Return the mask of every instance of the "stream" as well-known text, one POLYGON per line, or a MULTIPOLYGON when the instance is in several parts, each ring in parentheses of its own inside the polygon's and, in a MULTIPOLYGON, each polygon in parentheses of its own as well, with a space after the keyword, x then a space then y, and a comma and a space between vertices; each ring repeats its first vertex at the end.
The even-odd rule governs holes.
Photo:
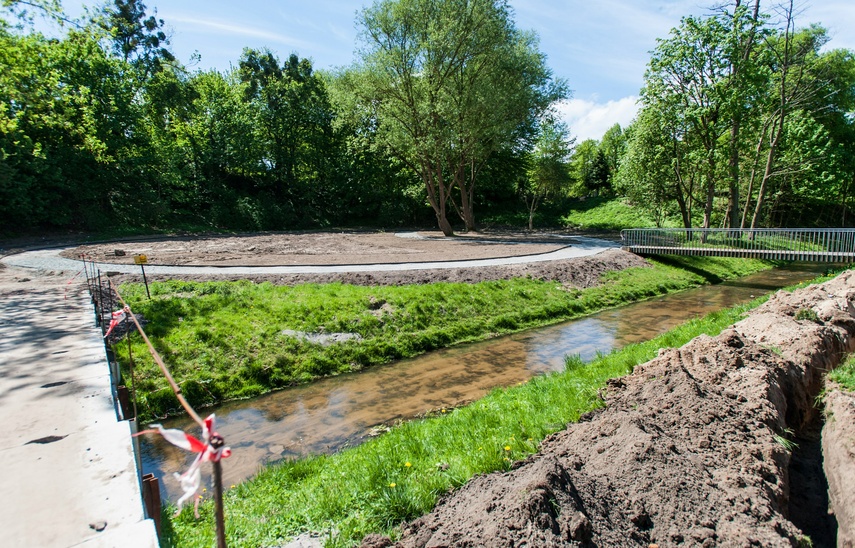
MULTIPOLYGON (((563 370, 565 355, 579 354, 584 361, 633 343, 648 340, 690 319, 749 300, 762 294, 823 274, 828 264, 795 264, 716 285, 702 287, 609 310, 575 320, 494 339, 435 351, 421 356, 274 392, 252 399, 226 403, 200 412, 203 416, 216 412, 218 429, 233 451, 223 465, 224 485, 231 486, 252 476, 264 465, 284 459, 331 452, 353 445, 396 421, 464 404, 479 398, 492 389, 521 383, 536 375, 563 370)), ((182 492, 172 473, 186 470, 194 456, 165 442, 160 436, 140 436, 140 451, 143 473, 152 473, 160 479, 162 498, 175 501, 182 492)), ((188 417, 178 417, 162 422, 165 428, 179 428, 198 435, 198 430, 188 417)))

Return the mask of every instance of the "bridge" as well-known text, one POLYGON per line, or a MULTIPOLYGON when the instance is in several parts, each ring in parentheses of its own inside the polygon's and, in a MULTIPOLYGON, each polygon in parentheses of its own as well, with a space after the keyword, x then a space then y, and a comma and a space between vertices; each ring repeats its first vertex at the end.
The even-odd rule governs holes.
POLYGON ((663 228, 659 229, 628 229, 621 231, 622 245, 624 249, 640 255, 680 255, 734 257, 813 262, 855 262, 855 229, 817 229, 795 228, 763 229, 703 229, 697 228, 685 229, 663 228))

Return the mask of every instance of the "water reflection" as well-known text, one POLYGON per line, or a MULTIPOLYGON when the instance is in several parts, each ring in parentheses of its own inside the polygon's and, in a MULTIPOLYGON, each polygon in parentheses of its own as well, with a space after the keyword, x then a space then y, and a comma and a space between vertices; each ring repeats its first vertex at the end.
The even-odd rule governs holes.
MULTIPOLYGON (((249 400, 224 404, 216 409, 220 431, 234 451, 223 467, 225 485, 234 484, 253 475, 263 464, 306 455, 332 452, 362 440, 378 425, 461 404, 481 397, 494 388, 523 382, 535 375, 563 369, 565 355, 578 354, 585 360, 631 343, 647 340, 689 319, 745 301, 780 287, 813 277, 825 269, 819 265, 801 265, 754 275, 729 283, 705 287, 603 312, 590 317, 502 338, 438 351, 416 358, 370 369, 364 372, 326 379, 310 385, 291 388, 249 400)), ((154 435, 140 439, 143 471, 161 477, 186 468, 192 458, 188 453, 167 444, 154 435)), ((173 477, 167 477, 161 484, 163 496, 174 500, 180 489, 173 477)), ((167 420, 166 427, 190 429, 189 418, 167 420)))

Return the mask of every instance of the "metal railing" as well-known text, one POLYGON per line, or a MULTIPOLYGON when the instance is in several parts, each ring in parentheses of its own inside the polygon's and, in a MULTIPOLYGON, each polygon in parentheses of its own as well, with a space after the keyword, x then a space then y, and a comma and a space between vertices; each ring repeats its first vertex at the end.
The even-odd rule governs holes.
POLYGON ((818 262, 849 262, 855 260, 855 229, 818 229, 796 228, 762 229, 626 229, 621 232, 622 246, 633 253, 655 255, 684 255, 736 257, 818 262))

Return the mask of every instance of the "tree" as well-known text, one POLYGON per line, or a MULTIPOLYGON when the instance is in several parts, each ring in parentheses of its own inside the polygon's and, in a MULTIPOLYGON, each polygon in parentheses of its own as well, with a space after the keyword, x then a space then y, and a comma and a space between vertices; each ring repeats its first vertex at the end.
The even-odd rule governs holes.
POLYGON ((573 140, 569 138, 569 133, 567 128, 563 123, 548 119, 541 124, 538 138, 530 157, 525 187, 521 191, 529 214, 528 221, 528 229, 533 230, 533 219, 538 206, 551 195, 560 194, 567 186, 571 180, 568 168, 568 162, 572 149, 573 140))
POLYGON ((599 145, 599 149, 602 153, 608 170, 608 185, 611 186, 620 166, 621 159, 626 152, 627 144, 627 137, 619 124, 616 124, 606 131, 599 145))
POLYGON ((475 230, 474 195, 479 171, 492 154, 504 148, 524 147, 533 134, 536 121, 555 100, 568 96, 565 84, 552 80, 534 35, 515 29, 506 0, 380 0, 360 14, 362 65, 350 73, 342 76, 361 105, 375 121, 378 143, 389 150, 421 177, 440 229, 447 235, 454 234, 447 212, 456 210, 468 230, 475 230))
POLYGON ((587 139, 576 146, 570 160, 570 173, 575 183, 573 193, 578 196, 587 195, 597 195, 609 186, 609 172, 606 159, 597 140, 593 139, 587 139))
MULTIPOLYGON (((775 179, 798 172, 804 184, 815 179, 810 172, 830 173, 828 161, 836 157, 828 136, 816 140, 817 131, 824 131, 817 119, 841 119, 842 112, 849 112, 853 107, 853 89, 855 78, 852 52, 833 51, 821 53, 820 49, 829 41, 826 30, 816 26, 801 30, 795 30, 794 6, 792 1, 783 7, 783 29, 768 39, 770 71, 766 102, 762 111, 762 123, 756 137, 755 154, 742 217, 742 226, 746 225, 751 200, 756 200, 750 225, 753 229, 760 224, 766 200, 775 179), (757 178, 760 182, 755 199, 753 191, 757 178), (810 158, 823 158, 823 165, 810 158)), ((827 180, 825 184, 833 186, 836 180, 848 181, 849 177, 839 172, 840 179, 827 180)), ((797 192, 798 184, 790 190, 797 192)))
MULTIPOLYGON (((303 208, 296 205, 304 199, 305 191, 316 191, 313 187, 329 173, 328 155, 332 137, 332 111, 324 82, 314 73, 310 60, 291 54, 286 62, 280 66, 278 59, 271 52, 246 49, 242 55, 239 66, 239 77, 244 86, 244 100, 251 105, 255 116, 256 137, 263 146, 262 156, 256 160, 265 167, 275 200, 283 207, 283 215, 292 217, 303 208)), ((279 224, 289 220, 283 217, 279 224)))
POLYGON ((746 24, 747 12, 739 6, 732 16, 724 12, 705 18, 685 17, 667 40, 660 40, 650 60, 641 97, 643 108, 670 111, 678 115, 682 123, 680 146, 687 147, 690 153, 685 156, 686 160, 697 163, 704 191, 703 228, 711 227, 714 202, 721 173, 723 136, 733 129, 731 122, 737 110, 742 111, 742 105, 748 98, 732 76, 736 61, 743 53, 741 35, 746 24))
POLYGON ((164 21, 153 15, 147 17, 146 6, 141 0, 114 0, 112 5, 105 6, 102 17, 96 22, 109 34, 113 51, 127 63, 131 63, 142 69, 144 81, 151 72, 161 69, 162 62, 174 62, 174 56, 168 48, 169 40, 163 29, 164 21))
POLYGON ((693 227, 695 197, 700 177, 696 163, 686 160, 690 153, 684 143, 686 128, 679 112, 660 109, 647 108, 641 110, 637 118, 627 131, 629 135, 627 151, 621 162, 615 181, 616 190, 625 195, 637 206, 651 213, 659 227, 672 208, 676 201, 684 228, 693 227))

